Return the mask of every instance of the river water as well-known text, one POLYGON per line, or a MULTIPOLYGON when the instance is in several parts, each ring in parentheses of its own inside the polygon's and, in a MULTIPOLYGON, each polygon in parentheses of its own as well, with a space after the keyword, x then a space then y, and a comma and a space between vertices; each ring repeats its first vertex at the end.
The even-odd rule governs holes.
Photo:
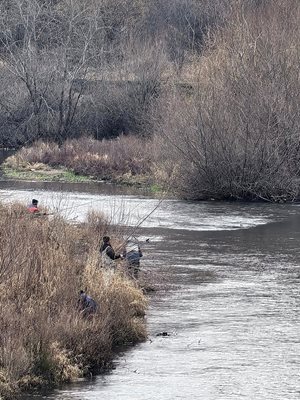
POLYGON ((107 185, 65 185, 0 182, 0 200, 7 201, 17 200, 27 203, 32 197, 40 199, 41 205, 45 205, 73 220, 82 220, 88 211, 94 209, 103 212, 113 221, 124 225, 135 226, 151 213, 136 233, 141 239, 144 254, 143 265, 144 274, 162 281, 156 294, 151 296, 147 319, 149 334, 148 340, 119 356, 113 371, 90 380, 63 387, 47 394, 31 395, 30 399, 72 400, 113 399, 124 400, 155 400, 192 399, 215 400, 251 399, 266 400, 291 400, 300 398, 300 303, 300 210, 299 205, 246 204, 209 202, 196 203, 173 200, 160 201, 141 192, 134 192, 107 185), (156 336, 161 332, 168 332, 169 336, 156 336), (143 243, 146 237, 151 240, 143 243))

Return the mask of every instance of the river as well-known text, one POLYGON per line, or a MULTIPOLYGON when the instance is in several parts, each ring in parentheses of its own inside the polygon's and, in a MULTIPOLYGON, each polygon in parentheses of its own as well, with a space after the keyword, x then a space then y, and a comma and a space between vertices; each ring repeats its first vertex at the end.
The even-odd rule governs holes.
POLYGON ((128 400, 163 400, 186 399, 221 400, 245 399, 272 400, 291 400, 300 398, 300 303, 300 245, 300 205, 272 204, 251 204, 208 202, 195 203, 169 199, 161 202, 144 193, 107 185, 88 185, 46 184, 0 182, 0 199, 4 201, 18 200, 26 203, 33 197, 56 212, 60 212, 72 220, 82 220, 89 210, 94 209, 105 213, 112 221, 123 225, 134 226, 155 209, 136 232, 141 240, 144 254, 143 263, 144 274, 154 275, 159 283, 159 291, 151 296, 147 319, 149 334, 148 340, 120 355, 115 362, 115 369, 107 374, 98 376, 90 380, 68 385, 46 394, 31 395, 28 399, 75 400, 109 399, 128 400), (169 336, 156 336, 163 331, 168 332, 169 336))

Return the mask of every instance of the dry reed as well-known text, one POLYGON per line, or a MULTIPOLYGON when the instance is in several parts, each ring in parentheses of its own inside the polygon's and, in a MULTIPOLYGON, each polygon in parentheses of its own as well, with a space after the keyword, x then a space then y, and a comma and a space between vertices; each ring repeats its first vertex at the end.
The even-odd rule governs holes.
MULTIPOLYGON (((0 205, 0 274, 1 306, 0 321, 1 325, 0 340, 0 398, 7 399, 17 392, 39 385, 53 385, 63 382, 73 381, 87 372, 107 368, 110 364, 114 348, 121 344, 135 343, 146 338, 145 324, 141 316, 145 313, 146 301, 139 288, 120 273, 114 274, 99 267, 98 243, 102 235, 110 231, 106 221, 94 214, 89 216, 88 221, 80 226, 71 225, 59 217, 34 217, 27 214, 27 210, 21 205, 16 204, 0 205), (96 301, 99 306, 95 315, 89 320, 82 318, 77 309, 78 293, 83 287, 96 301)), ((112 237, 113 242, 119 239, 112 237)))
POLYGON ((6 160, 6 165, 17 170, 29 168, 33 165, 36 167, 41 163, 55 167, 62 166, 78 174, 86 175, 96 177, 102 179, 116 179, 123 175, 131 176, 142 175, 149 173, 151 164, 151 155, 148 149, 149 147, 145 139, 134 136, 122 136, 114 140, 106 140, 98 141, 90 137, 83 137, 79 139, 68 140, 60 146, 54 143, 48 143, 40 141, 36 142, 30 147, 21 149, 13 156, 6 160))

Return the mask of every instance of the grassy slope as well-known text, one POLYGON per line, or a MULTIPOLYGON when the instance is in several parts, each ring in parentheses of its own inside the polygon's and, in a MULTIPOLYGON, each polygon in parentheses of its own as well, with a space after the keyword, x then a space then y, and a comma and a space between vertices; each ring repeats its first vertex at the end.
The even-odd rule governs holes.
MULTIPOLYGON (((132 281, 127 279, 121 265, 119 272, 114 274, 99 268, 98 244, 100 237, 110 230, 104 218, 96 214, 90 215, 86 224, 76 226, 70 225, 58 216, 33 218, 22 205, 14 204, 5 206, 0 204, 0 287, 2 294, 0 301, 0 322, 2 328, 0 334, 0 398, 9 399, 16 393, 37 386, 47 386, 75 380, 89 371, 102 369, 109 367, 113 349, 117 346, 142 340, 147 336, 143 317, 145 311, 146 301, 142 292, 132 281), (82 287, 100 304, 94 319, 86 320, 81 317, 76 308, 78 293, 82 287)), ((117 247, 122 239, 113 236, 113 242, 117 247)))

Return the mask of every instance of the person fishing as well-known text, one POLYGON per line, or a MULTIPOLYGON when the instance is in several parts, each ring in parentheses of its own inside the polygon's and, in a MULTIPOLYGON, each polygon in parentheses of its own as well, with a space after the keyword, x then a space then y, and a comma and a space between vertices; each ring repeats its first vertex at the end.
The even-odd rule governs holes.
POLYGON ((78 309, 80 312, 82 316, 82 317, 87 318, 89 317, 96 312, 97 308, 97 304, 95 300, 90 296, 85 293, 85 291, 81 290, 80 291, 80 296, 78 302, 78 309))
POLYGON ((34 215, 35 216, 44 216, 49 215, 49 214, 45 212, 41 212, 39 208, 38 207, 38 200, 36 199, 32 199, 32 202, 28 205, 27 209, 28 208, 29 213, 34 215))
POLYGON ((28 205, 28 209, 29 213, 33 214, 37 214, 41 212, 40 211, 38 207, 38 200, 34 199, 32 199, 32 202, 28 205))
POLYGON ((104 236, 102 240, 102 243, 100 247, 100 252, 102 260, 102 267, 108 267, 115 268, 115 260, 121 258, 121 255, 116 253, 113 248, 110 242, 110 237, 106 236, 104 236))
POLYGON ((143 254, 140 247, 138 242, 133 240, 134 239, 131 239, 127 241, 124 253, 123 252, 123 257, 124 257, 126 261, 129 274, 132 278, 137 279, 138 279, 140 268, 140 260, 142 256, 143 258, 143 254))

